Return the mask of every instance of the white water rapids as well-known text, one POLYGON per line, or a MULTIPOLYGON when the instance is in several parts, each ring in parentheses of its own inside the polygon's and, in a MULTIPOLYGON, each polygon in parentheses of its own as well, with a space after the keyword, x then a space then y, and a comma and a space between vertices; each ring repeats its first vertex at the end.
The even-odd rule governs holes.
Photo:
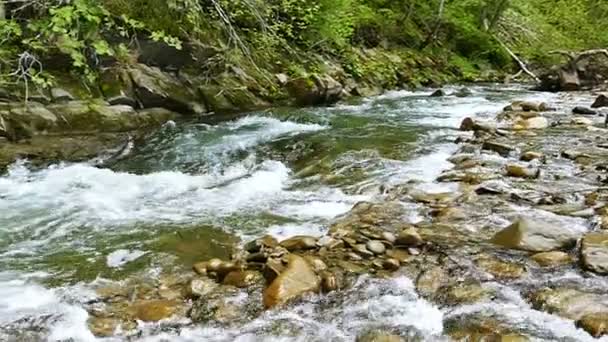
MULTIPOLYGON (((528 93, 518 88, 473 87, 471 97, 428 98, 429 92, 392 92, 354 104, 343 104, 330 108, 296 110, 293 114, 253 113, 234 121, 212 126, 198 124, 168 132, 162 139, 150 141, 150 148, 114 169, 99 168, 89 163, 61 163, 39 170, 31 169, 25 160, 15 163, 0 181, 0 341, 36 341, 42 336, 28 330, 39 330, 47 341, 97 341, 86 325, 88 314, 81 304, 96 297, 87 280, 60 285, 46 285, 49 279, 64 276, 65 267, 55 268, 49 258, 63 252, 82 254, 81 263, 96 262, 118 269, 150 253, 140 241, 129 240, 134 231, 152 234, 157 227, 202 224, 219 226, 246 239, 268 233, 281 237, 299 234, 319 235, 325 232, 330 221, 349 210, 355 203, 379 196, 377 184, 394 185, 417 179, 425 190, 444 191, 454 185, 434 183, 435 178, 451 165, 446 159, 458 149, 453 140, 461 134, 455 129, 466 116, 492 117, 513 99, 537 99, 554 102, 559 100, 558 95, 528 93), (304 138, 327 149, 347 146, 330 157, 332 170, 347 180, 331 183, 318 174, 300 178, 289 161, 273 158, 274 144, 288 143, 282 154, 300 147, 290 141, 304 138), (405 159, 364 150, 358 139, 386 139, 405 159), (257 220, 265 214, 286 218, 285 222, 257 220), (410 132, 411 141, 400 141, 401 132, 410 132), (364 171, 365 177, 354 179, 354 171, 364 171), (102 242, 110 238, 118 243, 107 245, 102 242), (351 127, 351 122, 364 121, 351 127)), ((143 334, 132 341, 353 341, 358 332, 371 326, 390 327, 403 332, 413 328, 427 340, 442 341, 444 319, 474 312, 486 312, 554 340, 585 341, 593 339, 570 321, 534 310, 517 294, 498 284, 486 285, 500 287, 501 298, 496 302, 446 309, 440 308, 417 296, 411 279, 400 277, 390 280, 361 279, 348 294, 339 298, 317 296, 286 310, 271 311, 244 325, 232 327, 188 326, 179 330, 163 330, 152 324, 142 324, 143 334), (288 321, 299 328, 294 335, 272 328, 282 321, 288 321)))

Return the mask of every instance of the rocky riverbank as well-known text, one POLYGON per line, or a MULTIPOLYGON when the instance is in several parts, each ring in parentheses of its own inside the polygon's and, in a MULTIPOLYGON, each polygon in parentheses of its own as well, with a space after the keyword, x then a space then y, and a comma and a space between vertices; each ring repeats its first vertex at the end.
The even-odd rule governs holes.
POLYGON ((86 85, 77 77, 60 68, 63 59, 56 56, 49 56, 50 73, 55 81, 52 87, 37 88, 30 84, 27 92, 24 84, 0 89, 0 138, 4 140, 0 154, 0 171, 17 159, 29 159, 42 164, 59 160, 81 161, 113 148, 121 149, 128 131, 134 136, 142 135, 142 129, 156 127, 179 116, 189 120, 217 122, 222 115, 242 113, 280 106, 317 106, 330 105, 349 98, 374 96, 391 89, 411 88, 457 81, 494 81, 503 79, 501 73, 492 71, 465 76, 460 69, 446 65, 442 59, 413 55, 408 51, 377 49, 356 50, 357 59, 364 69, 354 72, 338 61, 327 57, 316 57, 309 68, 304 65, 294 70, 278 67, 274 70, 253 67, 247 63, 243 65, 229 64, 219 67, 222 71, 204 69, 210 66, 200 66, 200 59, 210 63, 218 52, 208 47, 187 46, 180 51, 165 44, 144 40, 136 52, 137 60, 124 64, 115 60, 105 61, 100 65, 99 76, 94 85, 86 85))
MULTIPOLYGON (((552 103, 514 102, 494 119, 466 118, 461 125, 460 148, 449 160, 454 167, 438 176, 437 183, 453 184, 453 191, 439 192, 421 189, 416 182, 381 188, 382 201, 360 203, 334 222, 322 237, 294 236, 281 241, 269 236, 231 246, 231 257, 214 258, 194 263, 191 271, 170 271, 153 281, 135 277, 118 286, 98 284, 98 298, 88 307, 90 329, 98 336, 137 335, 137 322, 175 322, 176 317, 211 326, 227 326, 245 324, 279 308, 305 302, 318 295, 340 303, 350 296, 364 278, 394 279, 403 276, 414 280, 418 296, 449 312, 444 318, 444 332, 436 339, 524 341, 536 338, 557 339, 562 337, 538 335, 542 320, 514 326, 496 308, 503 306, 517 293, 526 309, 556 315, 572 322, 592 336, 599 337, 607 333, 608 299, 602 278, 608 273, 607 192, 606 187, 607 130, 603 126, 606 108, 598 105, 602 98, 601 94, 595 102, 596 113, 582 116, 553 107, 552 103), (423 220, 414 223, 404 215, 404 206, 414 206, 423 220)), ((410 341, 423 339, 414 326, 406 331, 380 327, 358 335, 357 341, 410 341)))

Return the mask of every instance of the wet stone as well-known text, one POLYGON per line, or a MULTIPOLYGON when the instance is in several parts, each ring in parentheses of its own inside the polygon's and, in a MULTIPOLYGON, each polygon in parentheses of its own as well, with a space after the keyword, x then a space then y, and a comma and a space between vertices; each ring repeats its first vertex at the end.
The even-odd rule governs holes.
POLYGON ((470 284, 462 283, 448 288, 445 295, 445 301, 450 305, 455 305, 472 304, 489 298, 493 291, 483 288, 479 283, 468 283, 470 284))
POLYGON ((400 261, 394 258, 388 258, 382 261, 382 267, 387 270, 390 271, 395 271, 399 269, 400 267, 400 261))
POLYGON ((386 248, 382 242, 376 240, 372 240, 366 243, 366 249, 377 255, 385 254, 386 248))
POLYGON ((424 241, 418 232, 415 228, 411 227, 404 230, 400 232, 395 243, 397 246, 412 247, 417 247, 423 245, 424 241))
POLYGON ((224 278, 222 284, 232 286, 239 288, 247 288, 261 282, 263 278, 259 272, 255 271, 251 271, 233 271, 227 274, 224 278))
POLYGON ((137 302, 130 306, 129 310, 136 319, 147 322, 154 322, 169 318, 178 311, 178 304, 176 301, 164 300, 150 300, 146 301, 137 302))
POLYGON ((396 242, 397 238, 394 233, 388 232, 383 232, 382 235, 382 239, 389 242, 389 243, 393 244, 396 242))
POLYGON ((278 241, 273 237, 269 235, 267 235, 259 239, 253 240, 245 244, 244 247, 245 250, 250 253, 254 253, 258 252, 264 248, 273 248, 277 246, 278 245, 278 241))
POLYGON ((550 251, 567 247, 574 245, 577 239, 576 234, 566 228, 527 218, 520 218, 508 227, 494 235, 492 241, 493 243, 507 248, 538 252, 550 251))
POLYGON ((581 106, 576 106, 578 107, 573 108, 572 112, 573 114, 586 115, 597 115, 597 111, 593 110, 593 109, 581 106))
POLYGON ((544 159, 544 155, 541 153, 540 152, 528 151, 521 154, 520 160, 529 162, 533 160, 540 160, 544 159))
POLYGON ((608 312, 608 297, 604 294, 586 292, 572 288, 558 288, 554 289, 548 288, 543 288, 531 294, 530 299, 534 308, 538 310, 542 310, 563 317, 574 320, 578 320, 587 315, 599 313, 608 312))
POLYGON ((418 277, 416 281, 416 288, 420 295, 427 297, 432 296, 437 293, 443 284, 444 280, 447 280, 447 275, 443 269, 438 266, 436 266, 422 272, 418 277))
POLYGON ((188 286, 187 291, 189 296, 193 298, 205 297, 209 295, 215 291, 219 286, 216 282, 208 278, 197 278, 191 280, 188 286))
POLYGON ((577 322, 577 326, 585 330, 592 336, 596 338, 599 338, 605 335, 608 335, 608 311, 606 312, 589 314, 584 316, 577 322))
POLYGON ((353 250, 357 253, 362 256, 369 257, 374 256, 374 253, 367 249, 366 245, 364 244, 358 244, 354 246, 353 245, 353 250))
POLYGON ((355 342, 405 342, 406 340, 397 335, 387 332, 380 330, 375 330, 360 334, 356 339, 355 342))
POLYGON ((478 266, 495 277, 501 279, 516 279, 522 277, 526 271, 525 270, 524 266, 515 263, 503 261, 492 257, 482 257, 476 261, 478 266))
POLYGON ((604 275, 608 274, 608 232, 603 232, 601 233, 589 233, 583 238, 581 248, 581 255, 583 264, 586 269, 595 273, 604 275))
POLYGON ((285 303, 306 293, 317 292, 320 288, 320 280, 312 268, 304 258, 294 255, 287 256, 287 264, 285 268, 272 282, 264 291, 263 296, 263 303, 266 308, 271 308, 285 303))
POLYGON ((308 250, 317 248, 317 239, 313 237, 309 236, 295 236, 281 242, 280 245, 289 251, 308 250))
POLYGON ((514 164, 510 164, 506 166, 506 168, 507 176, 519 178, 538 178, 540 175, 540 170, 536 168, 531 168, 524 166, 514 164))
POLYGON ((559 266, 571 263, 572 259, 570 255, 564 252, 558 251, 548 252, 538 253, 532 256, 532 259, 536 262, 542 267, 552 267, 559 266))
POLYGON ((515 151, 515 148, 511 146, 504 144, 492 141, 485 141, 482 146, 482 149, 495 152, 504 157, 508 157, 511 153, 515 151))

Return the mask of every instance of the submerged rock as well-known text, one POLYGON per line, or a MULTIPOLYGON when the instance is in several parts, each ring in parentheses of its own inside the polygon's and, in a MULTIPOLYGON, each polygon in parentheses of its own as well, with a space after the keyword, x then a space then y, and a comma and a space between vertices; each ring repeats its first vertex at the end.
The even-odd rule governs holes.
POLYGON ((591 108, 597 108, 608 107, 608 96, 602 94, 600 95, 599 95, 591 106, 591 108))
POLYGON ((568 254, 564 252, 558 251, 553 251, 551 252, 546 252, 538 253, 532 256, 532 259, 538 263, 542 267, 551 267, 563 265, 568 264, 572 262, 572 257, 568 254))
POLYGON ((583 329, 589 333, 592 337, 598 338, 605 335, 608 335, 608 311, 604 312, 594 313, 583 316, 580 320, 577 321, 577 326, 583 329))
POLYGON ((537 252, 551 251, 556 249, 565 248, 573 246, 577 239, 576 234, 564 228, 543 222, 534 220, 527 218, 520 218, 511 225, 494 235, 492 242, 498 245, 508 248, 537 252))
POLYGON ((574 320, 578 320, 587 315, 599 313, 608 312, 608 296, 593 293, 585 292, 576 289, 566 288, 558 288, 556 289, 544 288, 532 294, 530 298, 535 309, 541 310, 574 320))
POLYGON ((377 255, 380 255, 385 253, 386 249, 385 245, 381 242, 376 240, 371 240, 366 243, 366 248, 373 253, 377 255))
POLYGON ((584 115, 597 115, 597 111, 594 110, 586 107, 578 106, 574 108, 573 108, 572 112, 573 114, 584 115))
POLYGON ((540 116, 529 118, 527 119, 519 118, 514 122, 513 127, 514 130, 535 130, 544 129, 549 127, 549 122, 547 118, 540 116))
POLYGON ((538 178, 540 175, 540 169, 536 168, 531 168, 524 166, 514 164, 510 164, 506 166, 507 176, 521 178, 538 178))
POLYGON ((262 282, 263 278, 259 272, 249 270, 243 271, 239 270, 237 271, 233 271, 227 274, 224 278, 222 282, 225 285, 233 286, 239 288, 246 288, 262 282))
POLYGON ((520 160, 530 162, 528 161, 536 160, 540 160, 544 159, 544 155, 542 153, 533 151, 528 151, 521 154, 520 160))
POLYGON ((405 342, 406 340, 397 335, 387 332, 380 330, 375 330, 360 334, 356 339, 355 342, 405 342))
POLYGON ((263 296, 263 303, 266 308, 271 308, 285 303, 306 293, 317 292, 320 288, 320 280, 311 267, 304 258, 294 255, 287 256, 287 264, 285 268, 272 282, 264 291, 263 296))
POLYGON ((305 250, 314 249, 317 247, 317 239, 313 237, 309 236, 295 236, 281 242, 280 245, 289 251, 305 250))
POLYGON ((446 92, 442 89, 437 89, 429 96, 432 97, 442 97, 446 96, 446 92))
POLYGON ((482 149, 492 151, 497 153, 504 157, 508 157, 509 156, 511 152, 515 151, 515 148, 506 144, 501 143, 493 141, 485 141, 482 146, 482 149))
POLYGON ((156 322, 170 317, 178 311, 178 302, 169 300, 148 300, 135 303, 129 307, 129 311, 136 319, 147 322, 156 322))
POLYGON ((461 97, 468 97, 473 95, 473 93, 470 89, 466 88, 462 88, 456 91, 451 94, 452 96, 461 97))
POLYGON ((511 262, 504 261, 497 259, 493 257, 487 257, 485 256, 477 260, 476 264, 485 271, 489 273, 495 277, 501 279, 515 279, 519 278, 524 275, 526 271, 523 265, 518 264, 511 262))
POLYGON ((416 247, 420 246, 424 244, 424 240, 418 232, 415 227, 410 227, 400 232, 396 239, 395 244, 397 246, 412 247, 416 247))
POLYGON ((603 232, 601 233, 589 233, 583 238, 581 248, 581 255, 583 264, 586 269, 599 274, 608 275, 608 232, 603 232))

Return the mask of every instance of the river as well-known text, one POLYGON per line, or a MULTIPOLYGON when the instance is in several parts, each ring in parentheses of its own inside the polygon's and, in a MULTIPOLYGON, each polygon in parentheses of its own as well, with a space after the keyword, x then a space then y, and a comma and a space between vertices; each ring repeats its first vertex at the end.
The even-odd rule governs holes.
MULTIPOLYGON (((74 164, 60 162, 42 169, 31 168, 25 159, 14 164, 0 179, 0 340, 97 341, 87 326, 88 306, 98 295, 94 289, 101 284, 120 282, 141 271, 152 278, 180 264, 187 270, 193 262, 227 253, 223 245, 270 234, 280 239, 296 235, 322 236, 332 221, 362 201, 383 202, 387 189, 409 182, 426 191, 454 191, 458 184, 434 182, 441 172, 453 166, 446 160, 459 149, 454 140, 468 134, 457 130, 464 117, 492 118, 514 99, 541 100, 558 106, 589 102, 590 94, 567 95, 529 92, 520 86, 471 86, 472 96, 429 97, 431 90, 389 92, 380 96, 343 103, 327 108, 281 108, 248 114, 219 124, 186 121, 168 125, 135 146, 121 159, 74 164)), ((183 317, 161 324, 141 323, 132 341, 352 341, 365 328, 381 326, 404 332, 414 329, 421 340, 450 340, 444 334, 446 322, 481 311, 519 328, 533 339, 583 341, 595 339, 575 326, 573 321, 533 309, 518 293, 525 279, 514 285, 491 281, 484 285, 496 290, 498 300, 446 308, 418 296, 413 280, 404 275, 384 280, 363 276, 345 293, 316 296, 285 309, 271 310, 255 318, 226 326, 191 324, 183 317)), ((419 204, 403 203, 404 214, 411 223, 423 220, 419 204)), ((605 279, 584 280, 575 271, 565 270, 554 277, 581 278, 581 282, 594 282, 594 287, 607 288, 605 279)), ((234 301, 247 301, 247 293, 234 294, 234 301)), ((585 223, 576 220, 568 222, 586 229, 585 223)), ((121 341, 119 336, 99 340, 121 341)))

